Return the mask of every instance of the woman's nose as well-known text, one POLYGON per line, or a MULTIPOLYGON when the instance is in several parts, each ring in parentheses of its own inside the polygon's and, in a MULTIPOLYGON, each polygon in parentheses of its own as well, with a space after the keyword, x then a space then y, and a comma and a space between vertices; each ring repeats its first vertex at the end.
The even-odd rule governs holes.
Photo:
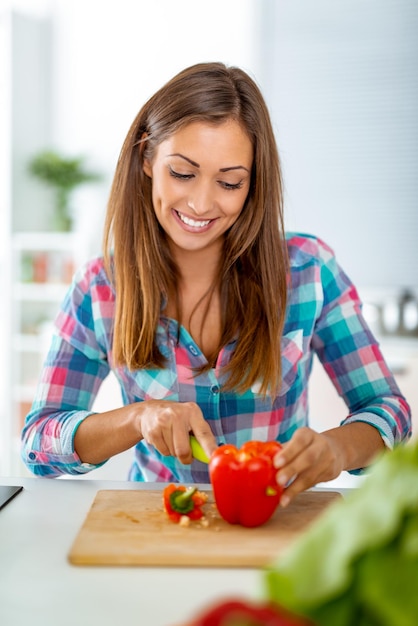
POLYGON ((213 209, 214 204, 214 200, 213 195, 208 189, 200 189, 193 194, 187 201, 187 206, 192 210, 194 214, 201 216, 209 212, 213 209))

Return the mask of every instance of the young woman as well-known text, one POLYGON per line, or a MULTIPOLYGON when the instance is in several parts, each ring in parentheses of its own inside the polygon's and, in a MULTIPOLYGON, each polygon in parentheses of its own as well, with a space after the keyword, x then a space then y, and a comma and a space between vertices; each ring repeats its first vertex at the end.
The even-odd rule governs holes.
POLYGON ((95 258, 77 273, 56 320, 56 331, 42 374, 38 391, 23 431, 23 459, 35 474, 54 476, 64 473, 79 474, 93 469, 114 455, 134 446, 135 454, 129 479, 143 481, 208 482, 207 465, 192 459, 188 435, 193 432, 209 456, 217 445, 227 442, 239 445, 250 439, 278 440, 286 444, 276 458, 278 483, 289 484, 282 501, 285 505, 294 495, 318 482, 335 478, 343 470, 355 471, 366 466, 380 450, 408 438, 411 426, 409 407, 400 392, 361 313, 357 292, 337 263, 331 249, 317 237, 283 232, 281 175, 277 150, 267 107, 255 82, 244 71, 217 63, 197 64, 179 73, 143 106, 130 128, 118 162, 109 201, 104 240, 104 258, 95 258), (333 429, 318 434, 309 427, 307 397, 309 376, 315 352, 348 406, 347 418, 333 429), (111 369, 121 385, 124 407, 100 414, 90 411, 99 386, 111 369))

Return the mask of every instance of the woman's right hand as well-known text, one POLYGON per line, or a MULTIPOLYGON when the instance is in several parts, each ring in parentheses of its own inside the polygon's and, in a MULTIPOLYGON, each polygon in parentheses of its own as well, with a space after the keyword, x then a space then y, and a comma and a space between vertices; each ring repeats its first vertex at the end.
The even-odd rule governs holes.
POLYGON ((183 464, 190 464, 192 460, 192 455, 189 436, 193 434, 209 457, 218 445, 215 438, 198 405, 193 402, 177 402, 158 400, 149 400, 139 404, 140 411, 138 413, 139 427, 143 440, 152 445, 164 456, 176 456, 183 464))

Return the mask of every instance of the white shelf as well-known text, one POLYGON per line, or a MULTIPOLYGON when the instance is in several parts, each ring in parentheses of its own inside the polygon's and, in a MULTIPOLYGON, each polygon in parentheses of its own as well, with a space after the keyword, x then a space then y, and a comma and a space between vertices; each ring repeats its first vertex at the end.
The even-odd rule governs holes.
POLYGON ((56 283, 49 283, 15 283, 13 291, 13 296, 16 300, 29 301, 52 302, 60 302, 64 297, 68 289, 68 284, 56 283))
POLYGON ((39 353, 42 349, 43 346, 41 337, 39 335, 31 334, 16 334, 13 338, 13 349, 17 352, 30 352, 39 353))
POLYGON ((14 234, 12 246, 15 251, 32 251, 36 252, 53 251, 60 251, 58 252, 68 251, 73 252, 77 244, 78 237, 76 233, 68 232, 31 232, 29 233, 22 232, 14 234))

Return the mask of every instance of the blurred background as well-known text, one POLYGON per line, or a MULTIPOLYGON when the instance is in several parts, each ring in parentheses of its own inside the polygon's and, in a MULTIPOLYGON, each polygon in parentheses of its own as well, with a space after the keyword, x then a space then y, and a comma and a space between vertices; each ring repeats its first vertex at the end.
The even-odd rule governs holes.
MULTIPOLYGON (((117 0, 0 0, 0 283, 3 294, 0 318, 0 475, 25 475, 19 456, 19 435, 50 338, 52 321, 76 266, 100 251, 103 221, 112 177, 123 140, 139 108, 150 95, 177 72, 196 62, 216 60, 242 67, 254 77, 262 89, 271 112, 284 171, 286 227, 319 235, 333 247, 341 264, 360 289, 366 314, 399 383, 415 411, 418 406, 418 175, 418 3, 414 0, 214 0, 210 4, 191 0, 117 0)), ((310 389, 313 426, 321 429, 344 418, 345 408, 321 370, 316 364, 310 389)), ((94 408, 111 408, 121 401, 113 380, 107 380, 94 408)), ((96 471, 110 478, 125 478, 126 455, 96 471)))

